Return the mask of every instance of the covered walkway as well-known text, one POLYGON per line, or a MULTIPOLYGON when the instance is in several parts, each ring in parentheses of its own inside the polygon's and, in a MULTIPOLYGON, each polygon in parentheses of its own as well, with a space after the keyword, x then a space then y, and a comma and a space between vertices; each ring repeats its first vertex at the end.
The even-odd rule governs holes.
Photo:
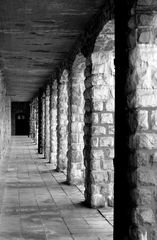
POLYGON ((70 186, 65 183, 65 175, 52 169, 52 165, 47 163, 41 154, 39 156, 37 152, 37 147, 30 138, 23 136, 12 137, 11 145, 6 160, 2 162, 0 178, 0 204, 1 208, 0 229, 0 240, 16 240, 20 239, 43 240, 97 240, 111 240, 113 231, 112 213, 107 210, 101 210, 101 212, 97 209, 90 209, 83 205, 84 197, 80 189, 76 186, 70 186))

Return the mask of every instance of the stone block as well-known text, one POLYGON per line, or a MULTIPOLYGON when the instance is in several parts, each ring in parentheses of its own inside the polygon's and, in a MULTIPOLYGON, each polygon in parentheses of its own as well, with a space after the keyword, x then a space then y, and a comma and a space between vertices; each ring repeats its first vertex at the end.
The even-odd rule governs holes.
POLYGON ((113 147, 114 145, 114 138, 112 137, 107 136, 109 137, 100 137, 100 146, 103 147, 113 147))
POLYGON ((134 166, 138 167, 142 166, 146 166, 148 165, 150 160, 149 153, 145 151, 137 151, 136 153, 131 156, 129 157, 131 157, 130 160, 134 166))
POLYGON ((107 205, 107 201, 104 196, 103 196, 100 194, 93 194, 91 198, 91 206, 95 208, 96 207, 106 207, 107 205))
POLYGON ((138 169, 132 177, 136 179, 133 180, 136 181, 137 179, 137 183, 141 185, 142 186, 157 186, 157 172, 150 169, 138 169))
POLYGON ((152 164, 153 163, 157 163, 157 152, 153 152, 155 153, 152 153, 151 158, 150 156, 151 159, 152 164))
POLYGON ((94 161, 92 161, 91 164, 91 170, 96 170, 100 171, 101 169, 100 165, 100 161, 98 160, 94 161))
POLYGON ((113 169, 113 162, 110 160, 103 159, 102 161, 101 159, 100 165, 102 170, 109 170, 113 169))
POLYGON ((157 110, 153 110, 151 114, 150 123, 151 127, 153 130, 157 130, 157 110))
POLYGON ((148 14, 150 15, 146 14, 142 14, 141 16, 140 14, 139 23, 140 25, 144 26, 148 26, 152 24, 154 17, 155 16, 148 14))
POLYGON ((92 74, 93 74, 97 73, 102 74, 106 71, 106 67, 105 64, 95 64, 94 66, 93 64, 92 74))
POLYGON ((91 159, 94 160, 103 160, 104 158, 104 154, 103 150, 92 150, 91 153, 91 159))
POLYGON ((114 130, 114 125, 108 125, 108 134, 114 135, 115 129, 114 130))
POLYGON ((140 134, 137 134, 135 137, 135 146, 140 148, 141 149, 149 149, 149 150, 153 149, 157 149, 157 134, 155 133, 144 133, 140 134))
POLYGON ((103 102, 101 101, 94 101, 93 106, 93 110, 96 111, 103 111, 103 102))
POLYGON ((83 130, 83 126, 81 122, 72 122, 71 125, 71 130, 73 133, 76 132, 82 132, 83 130))
POLYGON ((136 189, 131 192, 131 196, 134 203, 140 205, 144 206, 151 205, 152 203, 152 193, 150 189, 148 188, 140 188, 136 189))
POLYGON ((99 184, 102 183, 108 182, 108 171, 106 170, 102 171, 98 171, 100 172, 96 171, 92 171, 92 178, 95 184, 96 182, 98 184, 99 182, 99 184))
POLYGON ((98 147, 99 145, 99 138, 97 137, 92 137, 91 140, 91 146, 94 147, 98 147))
POLYGON ((95 74, 91 76, 92 85, 94 86, 101 85, 101 86, 105 84, 104 77, 104 75, 102 74, 95 74))
MULTIPOLYGON (((78 150, 82 151, 82 145, 77 143, 71 143, 71 150, 78 150)), ((65 149, 66 149, 66 148, 65 147, 65 149)))
POLYGON ((98 113, 92 113, 92 121, 95 125, 96 124, 99 122, 99 117, 98 113))
POLYGON ((97 86, 93 87, 92 96, 94 100, 99 101, 101 100, 102 101, 106 100, 105 101, 109 98, 110 94, 110 90, 108 86, 99 85, 101 86, 97 86))
POLYGON ((147 223, 153 225, 151 224, 155 224, 156 220, 155 222, 155 217, 152 209, 150 208, 143 208, 145 209, 140 209, 139 214, 139 215, 141 218, 143 222, 143 223, 147 223))
POLYGON ((113 159, 114 157, 114 148, 105 148, 104 150, 104 154, 105 158, 109 158, 113 159))
POLYGON ((71 142, 74 143, 78 143, 78 134, 71 134, 71 142))
POLYGON ((75 163, 82 162, 83 160, 83 153, 79 151, 79 148, 78 151, 74 150, 71 151, 71 161, 75 163))
POLYGON ((113 114, 111 113, 102 113, 100 116, 100 120, 103 125, 103 123, 106 124, 113 124, 113 114))
POLYGON ((105 135, 106 133, 106 127, 100 126, 93 126, 92 129, 92 135, 105 135))
POLYGON ((156 0, 150 0, 152 1, 148 0, 138 0, 138 5, 141 6, 151 6, 155 5, 156 7, 156 0))
POLYGON ((157 90, 155 89, 151 90, 149 89, 145 90, 147 89, 139 89, 137 93, 135 101, 136 101, 136 107, 157 107, 157 90))
POLYGON ((145 44, 150 42, 150 40, 151 34, 149 30, 145 31, 147 30, 139 30, 138 33, 138 42, 141 43, 145 44))
POLYGON ((115 108, 115 102, 113 98, 109 98, 111 99, 107 100, 106 105, 106 111, 113 112, 114 112, 115 108))
POLYGON ((138 127, 139 129, 148 130, 149 127, 148 122, 148 111, 144 110, 140 110, 138 113, 138 127))

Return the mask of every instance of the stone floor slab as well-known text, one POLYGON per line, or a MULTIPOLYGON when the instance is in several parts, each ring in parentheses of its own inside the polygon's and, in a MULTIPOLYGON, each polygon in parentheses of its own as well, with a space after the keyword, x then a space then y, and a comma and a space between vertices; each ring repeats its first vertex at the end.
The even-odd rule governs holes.
POLYGON ((113 221, 113 213, 105 210, 101 212, 96 209, 90 209, 85 207, 82 203, 84 200, 84 196, 81 187, 75 186, 70 186, 65 183, 66 178, 64 173, 59 173, 52 169, 53 165, 48 163, 43 157, 44 156, 37 153, 37 147, 30 138, 23 136, 12 137, 11 145, 6 160, 1 163, 0 174, 0 240, 82 240, 112 240, 113 228, 111 224, 113 221))

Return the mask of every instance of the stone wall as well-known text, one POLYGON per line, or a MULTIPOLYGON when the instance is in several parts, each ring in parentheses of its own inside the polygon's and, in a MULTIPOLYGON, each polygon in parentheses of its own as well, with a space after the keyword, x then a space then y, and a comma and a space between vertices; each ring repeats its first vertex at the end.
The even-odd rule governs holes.
POLYGON ((11 102, 9 97, 5 95, 7 94, 6 90, 6 87, 4 78, 3 73, 4 72, 0 71, 0 108, 0 161, 2 161, 4 159, 7 152, 8 147, 10 142, 11 130, 11 102))

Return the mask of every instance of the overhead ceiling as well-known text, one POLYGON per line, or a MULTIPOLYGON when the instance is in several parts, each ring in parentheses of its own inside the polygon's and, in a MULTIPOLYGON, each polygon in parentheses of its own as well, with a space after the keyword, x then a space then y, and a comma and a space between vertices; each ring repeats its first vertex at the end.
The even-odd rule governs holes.
POLYGON ((53 72, 56 67, 66 56, 78 37, 83 31, 86 24, 92 17, 103 5, 105 0, 0 0, 0 60, 4 69, 4 73, 8 88, 8 93, 11 97, 12 101, 28 101, 35 95, 39 88, 43 86, 45 82, 53 72))

